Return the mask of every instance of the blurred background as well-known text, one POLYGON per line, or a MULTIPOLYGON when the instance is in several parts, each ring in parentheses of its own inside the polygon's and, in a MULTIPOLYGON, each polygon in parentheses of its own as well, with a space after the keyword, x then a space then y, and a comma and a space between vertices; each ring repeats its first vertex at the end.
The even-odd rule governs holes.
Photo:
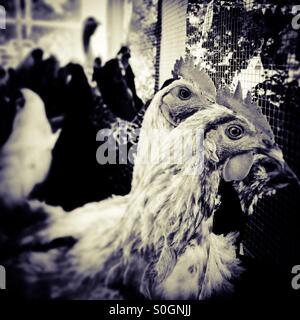
POLYGON ((153 93, 154 79, 153 63, 155 55, 155 40, 153 35, 156 27, 157 17, 157 0, 146 1, 116 0, 1 0, 0 4, 6 9, 6 29, 0 31, 0 64, 5 67, 16 67, 33 48, 40 47, 49 55, 54 54, 62 65, 71 62, 83 63, 85 58, 82 43, 82 31, 85 20, 89 17, 95 18, 100 24, 92 38, 90 45, 94 56, 100 56, 103 62, 115 57, 121 46, 129 43, 134 57, 132 64, 134 69, 140 71, 136 76, 147 81, 137 81, 140 85, 140 91, 143 98, 150 98, 153 93))
MULTIPOLYGON (((200 61, 218 87, 229 85, 233 89, 240 80, 245 93, 250 90, 253 98, 260 106, 272 126, 277 142, 282 149, 291 168, 300 176, 300 49, 298 9, 296 1, 254 0, 221 1, 169 0, 14 0, 6 1, 0 0, 0 4, 6 8, 6 30, 0 30, 0 63, 3 68, 18 67, 36 46, 44 50, 44 57, 54 55, 62 66, 70 62, 76 62, 83 66, 91 82, 95 57, 99 57, 103 65, 111 59, 116 57, 122 45, 127 45, 131 51, 130 63, 135 79, 136 93, 144 103, 149 100, 165 81, 170 77, 175 60, 188 53, 194 57, 196 62, 200 61), (86 22, 92 16, 99 24, 89 43, 89 48, 85 51, 83 41, 83 30, 86 22)), ((244 244, 246 253, 259 259, 264 260, 284 271, 290 273, 292 266, 300 262, 300 245, 299 190, 293 186, 281 191, 272 199, 260 200, 254 213, 247 225, 244 244)), ((118 180, 121 190, 111 190, 125 195, 130 189, 130 174, 125 173, 123 180, 118 180)), ((143 114, 139 119, 133 121, 134 125, 140 126, 143 114)), ((102 122, 105 117, 103 112, 95 118, 102 122)))

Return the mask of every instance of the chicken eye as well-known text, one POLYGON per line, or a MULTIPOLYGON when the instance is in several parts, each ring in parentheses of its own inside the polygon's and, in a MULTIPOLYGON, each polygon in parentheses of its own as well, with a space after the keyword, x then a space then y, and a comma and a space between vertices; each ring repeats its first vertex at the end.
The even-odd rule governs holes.
POLYGON ((233 125, 226 128, 226 135, 231 139, 235 140, 239 139, 243 136, 244 130, 241 126, 235 125, 233 125))
POLYGON ((191 96, 191 91, 189 89, 185 88, 180 88, 179 93, 179 98, 183 100, 186 100, 190 98, 191 96))

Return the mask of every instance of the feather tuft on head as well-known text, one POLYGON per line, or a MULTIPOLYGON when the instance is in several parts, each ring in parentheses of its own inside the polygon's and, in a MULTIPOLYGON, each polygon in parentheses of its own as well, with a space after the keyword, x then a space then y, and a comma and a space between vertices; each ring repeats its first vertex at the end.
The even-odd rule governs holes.
POLYGON ((266 117, 262 112, 260 107, 256 103, 252 102, 251 94, 252 93, 248 92, 246 97, 243 101, 242 87, 239 81, 234 94, 231 93, 228 87, 218 89, 216 102, 230 109, 236 113, 240 114, 253 123, 260 132, 266 134, 270 139, 274 141, 274 135, 269 123, 266 117))
POLYGON ((234 99, 238 100, 243 101, 243 96, 241 83, 239 80, 233 96, 234 98, 234 99))
POLYGON ((174 79, 184 78, 184 79, 193 83, 199 87, 207 98, 213 102, 215 102, 216 96, 216 88, 213 81, 201 66, 201 63, 195 64, 194 59, 190 56, 186 56, 185 58, 181 58, 176 61, 172 73, 174 79))
POLYGON ((246 96, 245 103, 245 104, 249 105, 247 104, 252 104, 252 96, 250 91, 248 91, 246 96))

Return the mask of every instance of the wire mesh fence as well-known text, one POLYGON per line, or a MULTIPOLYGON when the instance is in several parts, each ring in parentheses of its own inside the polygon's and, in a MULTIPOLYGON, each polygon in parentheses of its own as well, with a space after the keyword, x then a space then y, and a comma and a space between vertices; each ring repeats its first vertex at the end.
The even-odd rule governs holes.
MULTIPOLYGON (((245 95, 249 90, 268 119, 274 132, 276 141, 282 149, 288 163, 296 173, 300 176, 300 141, 299 137, 300 121, 300 73, 299 69, 300 53, 299 32, 295 24, 297 11, 296 5, 289 1, 280 4, 276 1, 189 1, 187 16, 187 52, 201 62, 218 87, 228 85, 233 89, 240 80, 245 95)), ((265 259, 275 263, 281 267, 295 263, 300 258, 299 209, 299 189, 292 186, 277 193, 276 198, 260 200, 256 209, 247 226, 245 237, 245 247, 248 252, 258 258, 265 259)))

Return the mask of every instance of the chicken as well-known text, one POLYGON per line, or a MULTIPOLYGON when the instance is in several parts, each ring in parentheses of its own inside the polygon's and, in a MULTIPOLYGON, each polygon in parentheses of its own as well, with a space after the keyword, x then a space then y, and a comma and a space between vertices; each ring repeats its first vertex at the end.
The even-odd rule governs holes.
POLYGON ((130 142, 130 135, 138 126, 139 116, 131 122, 124 121, 116 117, 106 108, 101 99, 90 86, 82 66, 71 63, 59 70, 63 80, 59 98, 59 105, 64 105, 65 111, 61 134, 53 151, 53 161, 47 179, 34 196, 50 204, 63 206, 65 210, 70 210, 89 202, 102 200, 113 194, 127 194, 130 190, 130 178, 133 167, 120 164, 116 165, 107 164, 100 166, 94 159, 99 142, 95 142, 97 132, 103 128, 111 129, 116 141, 117 152, 122 152, 124 143, 119 138, 126 136, 129 148, 130 142))
POLYGON ((102 24, 96 20, 96 19, 92 17, 88 17, 84 22, 82 38, 83 44, 83 48, 85 63, 86 72, 90 72, 92 68, 95 57, 95 52, 94 54, 92 46, 93 35, 95 34, 98 27, 98 26, 102 24))
POLYGON ((19 104, 12 126, 12 131, 8 138, 0 150, 0 194, 1 202, 10 207, 25 201, 35 186, 46 178, 51 163, 52 155, 52 150, 60 133, 53 134, 45 112, 44 104, 38 95, 28 89, 22 89, 21 91, 24 101, 19 104))
POLYGON ((83 30, 83 46, 85 54, 87 55, 89 54, 91 37, 95 32, 100 23, 93 18, 94 17, 90 17, 85 20, 83 30))
MULTIPOLYGON (((133 141, 135 129, 140 126, 140 114, 131 122, 123 121, 114 115, 104 103, 100 93, 89 82, 83 67, 77 64, 70 63, 60 68, 60 63, 53 55, 45 59, 45 55, 42 49, 37 48, 28 54, 16 69, 0 70, 0 102, 1 106, 0 129, 0 147, 11 131, 12 121, 15 115, 16 103, 14 96, 17 96, 20 88, 27 88, 39 95, 45 105, 46 113, 53 130, 61 129, 61 135, 53 151, 53 159, 49 173, 43 184, 36 186, 30 196, 53 205, 61 205, 66 210, 71 210, 88 202, 102 200, 113 194, 123 195, 129 193, 132 173, 132 165, 106 165, 101 166, 95 162, 95 153, 100 144, 94 140, 99 129, 111 128, 116 141, 117 152, 122 153, 125 141, 120 141, 119 137, 128 137, 125 148, 129 148, 133 141)), ((89 34, 88 41, 95 26, 86 24, 84 28, 89 34)))
MULTIPOLYGON (((23 230, 9 247, 17 246, 17 251, 7 252, 0 262, 9 270, 10 276, 25 296, 30 297, 81 299, 131 298, 135 297, 151 299, 205 299, 232 291, 234 279, 239 277, 243 270, 237 257, 234 242, 238 234, 217 235, 212 232, 214 215, 220 204, 221 199, 218 193, 220 181, 232 181, 238 185, 250 186, 265 164, 261 159, 266 159, 282 172, 290 173, 268 126, 264 129, 260 124, 267 122, 257 108, 254 116, 245 109, 247 105, 235 96, 215 97, 215 89, 203 91, 197 79, 207 78, 204 72, 184 73, 185 64, 183 60, 177 71, 179 77, 157 93, 146 111, 142 127, 134 169, 132 190, 128 196, 111 198, 98 203, 91 203, 66 215, 62 209, 33 202, 29 203, 31 212, 43 211, 48 217, 23 230), (196 152, 182 154, 181 161, 170 161, 169 156, 177 151, 181 140, 184 148, 195 147, 196 152), (153 161, 147 162, 147 149, 157 148, 153 161), (160 130, 159 139, 153 140, 153 129, 160 130), (203 149, 196 148, 203 135, 203 149), (187 131, 195 134, 185 139, 187 131)), ((268 178, 260 174, 262 192, 268 186, 268 178)), ((254 199, 253 193, 251 203, 244 202, 244 206, 252 206, 254 199)), ((243 196, 243 186, 236 190, 243 196)))
POLYGON ((60 103, 59 97, 64 95, 64 92, 59 90, 65 88, 61 80, 60 69, 60 64, 57 58, 51 55, 45 59, 43 49, 37 48, 32 50, 16 68, 14 71, 14 78, 15 86, 20 88, 24 87, 30 89, 39 95, 43 101, 45 105, 47 117, 50 119, 53 117, 61 116, 64 111, 65 113, 65 107, 63 103, 60 103))
POLYGON ((134 130, 140 126, 140 114, 131 122, 123 121, 114 115, 104 103, 97 89, 91 86, 82 66, 71 62, 62 68, 55 57, 51 56, 43 60, 44 55, 42 49, 34 49, 15 70, 11 69, 10 73, 3 70, 3 86, 0 82, 0 102, 2 106, 0 121, 0 146, 7 137, 11 130, 12 119, 15 113, 16 101, 10 97, 17 96, 18 89, 25 87, 37 93, 44 102, 47 116, 54 131, 61 129, 61 134, 53 151, 53 159, 49 173, 43 184, 36 187, 30 197, 44 201, 52 205, 61 205, 66 210, 71 210, 88 202, 102 200, 113 194, 125 195, 129 192, 132 173, 132 165, 128 166, 124 164, 100 166, 95 160, 95 153, 100 144, 94 140, 99 129, 111 128, 116 141, 117 152, 124 150, 124 143, 120 137, 127 138, 125 147, 129 148, 134 139, 134 130))
MULTIPOLYGON (((227 183, 223 180, 220 186, 220 192, 222 196, 222 203, 217 211, 215 215, 214 227, 213 231, 218 234, 227 233, 234 230, 239 231, 239 235, 236 242, 238 252, 242 243, 244 230, 249 216, 253 213, 255 205, 259 199, 266 195, 272 195, 276 193, 276 190, 283 188, 290 184, 300 185, 298 179, 286 163, 282 167, 273 162, 275 157, 280 162, 284 163, 281 151, 278 149, 273 151, 273 158, 260 154, 254 155, 253 164, 247 178, 239 182, 227 183)), ((272 130, 265 117, 261 117, 261 112, 257 105, 251 102, 251 95, 248 91, 247 98, 243 102, 243 95, 240 82, 239 81, 235 93, 232 97, 228 88, 221 89, 218 93, 217 102, 230 108, 248 117, 259 128, 261 132, 264 132, 274 140, 274 136, 272 130)))

